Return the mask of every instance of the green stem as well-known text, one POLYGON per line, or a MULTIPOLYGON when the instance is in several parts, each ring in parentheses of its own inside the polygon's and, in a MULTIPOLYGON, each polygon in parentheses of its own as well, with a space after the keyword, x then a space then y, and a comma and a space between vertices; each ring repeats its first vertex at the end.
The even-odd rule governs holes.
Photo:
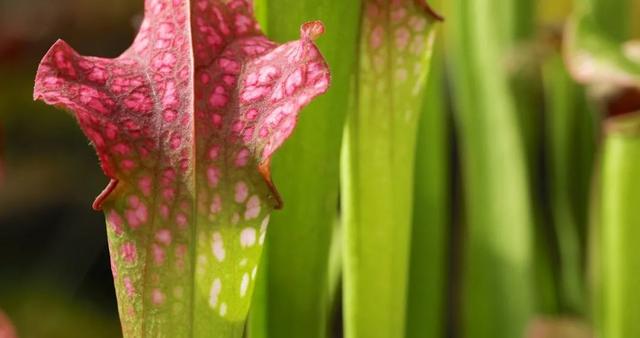
POLYGON ((436 18, 421 3, 412 0, 390 1, 365 0, 361 30, 360 61, 355 100, 355 109, 348 119, 342 160, 343 206, 345 231, 344 292, 344 312, 345 338, 401 337, 405 336, 405 321, 413 195, 413 174, 418 117, 422 107, 425 80, 428 72, 436 18))
POLYGON ((327 31, 317 42, 331 69, 331 86, 329 92, 308 107, 300 117, 295 133, 274 158, 274 179, 286 204, 284 210, 273 215, 268 236, 269 247, 266 256, 269 266, 265 283, 268 296, 254 306, 254 317, 268 319, 264 328, 267 337, 278 338, 296 337, 323 338, 327 335, 329 299, 328 290, 329 249, 337 211, 339 183, 339 157, 344 121, 347 112, 349 95, 356 64, 357 35, 360 9, 356 0, 335 1, 325 0, 302 1, 296 0, 270 0, 260 7, 266 7, 267 30, 271 39, 282 41, 297 34, 297 23, 312 20, 322 20, 327 31))
POLYGON ((444 96, 444 83, 442 47, 439 43, 435 50, 431 74, 428 80, 425 95, 426 99, 420 119, 417 142, 413 221, 411 240, 411 249, 408 306, 407 311, 407 338, 427 337, 442 337, 445 329, 444 321, 446 312, 447 266, 446 259, 450 213, 449 183, 450 179, 448 118, 444 96))
POLYGON ((583 312, 585 303, 584 269, 583 271, 584 244, 587 216, 587 188, 590 184, 595 139, 593 114, 584 114, 585 102, 583 90, 569 77, 560 55, 554 55, 544 64, 543 71, 547 102, 547 114, 546 125, 548 145, 547 149, 550 181, 549 187, 552 218, 556 234, 559 252, 560 286, 560 294, 561 310, 573 313, 583 312))
POLYGON ((462 313, 463 337, 499 337, 510 338, 522 336, 533 309, 533 287, 531 271, 532 255, 532 214, 523 141, 502 58, 501 41, 496 33, 500 28, 494 20, 494 10, 505 2, 494 0, 457 0, 450 3, 452 11, 448 14, 452 58, 460 132, 464 187, 466 196, 466 229, 463 276, 462 313))
POLYGON ((640 311, 640 298, 637 290, 640 277, 640 257, 637 253, 637 241, 640 236, 640 214, 637 209, 637 202, 640 198, 640 115, 634 114, 607 121, 602 167, 600 231, 600 254, 602 274, 602 301, 598 310, 601 326, 599 334, 602 337, 613 338, 640 337, 640 323, 637 319, 637 315, 640 311))

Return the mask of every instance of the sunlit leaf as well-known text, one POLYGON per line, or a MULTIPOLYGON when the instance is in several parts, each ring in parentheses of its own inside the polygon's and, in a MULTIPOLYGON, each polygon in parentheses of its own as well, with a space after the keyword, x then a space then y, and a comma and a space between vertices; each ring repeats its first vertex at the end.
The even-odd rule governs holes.
POLYGON ((529 182, 525 137, 520 121, 522 112, 516 104, 516 98, 503 60, 514 41, 500 39, 496 35, 501 29, 500 21, 493 18, 497 15, 511 16, 508 10, 517 3, 498 0, 456 0, 449 3, 447 38, 447 50, 453 76, 452 81, 455 95, 456 125, 458 131, 464 198, 464 205, 460 297, 460 316, 454 328, 465 338, 493 337, 498 338, 522 337, 534 309, 533 240, 534 215, 529 182))
POLYGON ((640 114, 636 113, 607 119, 604 132, 604 143, 598 177, 600 184, 593 207, 597 210, 593 236, 595 269, 596 277, 594 287, 594 318, 597 328, 596 337, 635 337, 640 335, 640 323, 636 314, 640 311, 640 298, 637 289, 640 267, 640 258, 637 254, 637 240, 640 235, 640 214, 637 209, 637 202, 640 197, 640 114))
POLYGON ((447 310, 447 290, 450 280, 447 271, 451 217, 450 187, 451 177, 449 125, 445 93, 443 49, 442 39, 435 46, 432 68, 425 90, 425 100, 419 123, 416 150, 414 205, 411 238, 411 250, 407 308, 407 327, 406 338, 430 337, 442 337, 445 331, 445 318, 447 310))
POLYGON ((103 169, 111 181, 94 203, 95 209, 104 208, 108 226, 109 245, 121 319, 125 337, 241 336, 258 264, 271 209, 282 206, 270 176, 270 158, 293 131, 299 110, 329 87, 328 68, 312 40, 325 30, 319 21, 302 25, 300 40, 278 45, 264 38, 254 19, 250 0, 147 0, 145 8, 145 18, 133 45, 116 59, 80 56, 63 41, 56 42, 41 61, 33 97, 73 112, 81 127, 96 149, 103 169))
POLYGON ((355 109, 348 118, 343 156, 343 208, 345 220, 344 311, 346 338, 367 337, 403 337, 405 333, 405 321, 413 190, 413 175, 418 116, 422 107, 425 81, 428 74, 436 23, 440 18, 424 1, 404 0, 365 0, 363 6, 360 36, 359 67, 355 97, 355 109))
MULTIPOLYGON (((331 90, 308 106, 298 122, 295 135, 284 145, 273 161, 273 177, 286 204, 286 209, 272 216, 264 259, 268 261, 268 278, 261 279, 267 284, 266 297, 261 298, 264 303, 255 302, 251 313, 257 318, 269 317, 261 325, 268 324, 262 329, 269 338, 323 338, 327 337, 329 312, 328 278, 329 248, 337 212, 339 185, 339 157, 345 118, 350 108, 348 102, 357 63, 357 46, 361 5, 359 0, 263 0, 255 2, 266 7, 266 24, 268 36, 277 41, 285 41, 295 37, 298 21, 320 19, 326 27, 326 33, 317 43, 331 70, 331 90)), ((254 328, 252 334, 260 331, 254 328)))

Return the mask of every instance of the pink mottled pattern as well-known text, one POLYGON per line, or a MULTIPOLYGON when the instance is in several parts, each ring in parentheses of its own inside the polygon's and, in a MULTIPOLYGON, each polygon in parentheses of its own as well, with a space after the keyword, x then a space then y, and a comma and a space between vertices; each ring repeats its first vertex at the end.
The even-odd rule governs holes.
MULTIPOLYGON (((296 123, 298 111, 316 96, 326 91, 330 80, 327 66, 312 41, 324 29, 319 22, 306 23, 301 30, 301 40, 278 46, 263 36, 254 19, 250 2, 243 0, 207 0, 191 1, 191 21, 187 22, 188 2, 181 0, 147 0, 144 19, 133 45, 120 56, 114 59, 81 56, 62 40, 58 40, 45 55, 37 72, 34 97, 72 112, 96 149, 105 174, 112 179, 136 186, 143 196, 149 196, 159 185, 171 186, 174 178, 193 169, 194 149, 197 158, 212 165, 203 169, 212 188, 219 179, 218 164, 232 156, 231 164, 242 168, 252 157, 259 164, 268 163, 272 154, 291 133, 296 123), (152 182, 151 174, 164 168, 166 174, 160 182, 152 182), (224 159, 218 155, 223 151, 227 153, 224 159)), ((126 216, 133 225, 145 221, 145 211, 131 202, 131 207, 126 216)), ((169 200, 174 192, 167 188, 165 195, 169 200)))
MULTIPOLYGON (((196 281, 209 284, 211 275, 193 268, 196 254, 210 255, 211 261, 227 264, 234 252, 223 248, 239 241, 215 242, 217 250, 208 253, 197 250, 197 239, 211 238, 211 230, 235 226, 256 227, 280 201, 269 175, 270 157, 293 132, 300 109, 328 89, 330 78, 328 68, 313 41, 325 29, 320 22, 311 22, 301 26, 301 39, 280 45, 268 40, 258 28, 250 0, 145 0, 145 19, 131 47, 114 59, 80 55, 62 40, 58 40, 42 59, 36 76, 34 98, 71 111, 96 150, 103 170, 111 181, 94 203, 94 208, 105 210, 114 278, 125 337, 157 336, 160 326, 145 326, 136 320, 141 315, 151 323, 166 323, 166 336, 184 336, 185 326, 169 324, 186 320, 193 300, 172 289, 179 285, 189 295, 196 281), (170 304, 183 310, 160 311, 170 304)), ((230 304, 217 314, 233 316, 249 309, 247 304, 233 308, 230 304)), ((225 287, 233 280, 232 271, 222 275, 225 287)), ((257 235, 248 229, 246 233, 254 244, 257 235)), ((262 245, 266 224, 259 236, 262 245)))

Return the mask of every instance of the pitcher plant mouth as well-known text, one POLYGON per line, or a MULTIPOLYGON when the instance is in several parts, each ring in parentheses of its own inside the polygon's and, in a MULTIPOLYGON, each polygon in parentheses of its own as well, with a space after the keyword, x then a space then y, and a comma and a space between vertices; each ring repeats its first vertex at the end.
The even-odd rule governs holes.
POLYGON ((115 59, 82 56, 61 40, 57 41, 42 59, 36 76, 34 98, 70 111, 97 151, 102 169, 110 181, 93 203, 93 209, 105 211, 112 267, 124 337, 206 335, 214 332, 222 337, 240 336, 247 313, 270 212, 282 208, 282 200, 271 179, 270 170, 271 157, 293 132, 301 109, 328 89, 330 80, 328 66, 313 41, 325 31, 319 20, 301 25, 299 40, 279 45, 267 39, 258 27, 250 2, 245 0, 174 0, 147 0, 140 30, 131 47, 115 59))
POLYGON ((48 334, 68 337, 91 328, 105 336, 120 332, 123 338, 182 337, 261 338, 382 338, 462 335, 468 338, 562 335, 640 337, 640 325, 630 314, 640 311, 634 289, 640 262, 634 254, 640 220, 634 205, 640 195, 640 87, 640 22, 633 17, 640 9, 640 0, 585 0, 563 5, 524 0, 141 0, 136 4, 82 4, 69 0, 46 5, 7 0, 7 21, 0 26, 0 105, 0 230, 6 221, 10 244, 0 247, 9 259, 0 273, 0 338, 48 334), (86 197, 85 208, 103 213, 104 231, 85 228, 92 219, 68 211, 86 197), (66 22, 90 26, 75 33, 73 45, 49 34, 66 22), (67 134, 68 115, 40 116, 40 102, 67 112, 80 128, 67 134), (114 291, 118 317, 104 317, 103 291, 114 291), (44 273, 31 282, 13 277, 34 277, 32 260, 39 269, 44 250, 52 251, 44 273), (67 144, 82 131, 97 156, 67 144), (102 309, 67 302, 79 291, 102 309), (54 319, 32 326, 33 318, 55 311, 54 319), (122 51, 121 40, 133 27, 136 33, 122 51), (34 79, 32 59, 34 50, 41 57, 34 79), (110 56, 85 55, 89 46, 110 56), (105 274, 107 251, 112 278, 98 278, 105 274), (96 32, 110 37, 96 45, 96 32), (43 37, 51 41, 39 52, 43 37), (97 159, 101 171, 90 171, 97 159))

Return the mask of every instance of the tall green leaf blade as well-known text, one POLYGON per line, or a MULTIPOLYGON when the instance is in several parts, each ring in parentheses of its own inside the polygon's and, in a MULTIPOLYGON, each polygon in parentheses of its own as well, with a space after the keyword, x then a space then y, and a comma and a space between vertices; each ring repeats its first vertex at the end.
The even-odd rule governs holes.
POLYGON ((640 336, 640 324, 637 319, 637 315, 640 311, 640 300, 637 289, 640 278, 640 257, 637 253, 637 241, 640 236, 640 214, 637 210, 637 202, 640 198, 640 116, 636 113, 607 121, 602 162, 600 202, 598 206, 600 210, 599 227, 600 239, 599 258, 601 265, 601 298, 596 312, 601 316, 598 320, 600 325, 598 334, 602 337, 613 338, 633 337, 640 336))
POLYGON ((451 56, 459 129, 466 208, 466 224, 462 295, 462 337, 494 337, 503 338, 522 337, 533 310, 532 256, 532 228, 533 224, 523 141, 518 124, 515 106, 508 87, 508 78, 502 60, 504 53, 502 42, 496 34, 500 28, 493 19, 494 13, 505 2, 492 0, 457 0, 450 3, 448 33, 450 48, 447 55, 451 56))
POLYGON ((355 99, 355 109, 348 119, 343 152, 342 183, 345 236, 344 293, 344 314, 345 338, 401 337, 405 336, 405 321, 413 195, 413 174, 418 117, 422 107, 425 80, 428 72, 435 25, 437 17, 423 1, 406 0, 392 1, 364 0, 360 36, 359 69, 355 99))
POLYGON ((427 337, 443 337, 445 327, 448 280, 447 270, 450 216, 450 164, 449 125, 444 88, 444 65, 442 43, 437 43, 435 48, 431 73, 428 77, 423 110, 419 120, 416 153, 414 204, 411 241, 409 289, 407 302, 407 338, 427 337))
MULTIPOLYGON (((544 136, 543 124, 544 120, 539 104, 540 99, 539 54, 536 50, 536 29, 535 22, 537 18, 536 5, 539 1, 524 0, 500 3, 499 8, 505 7, 503 16, 509 24, 506 30, 511 32, 502 42, 503 46, 498 48, 505 63, 509 80, 509 92, 513 99, 519 129, 523 140, 531 199, 534 244, 532 256, 535 281, 535 312, 547 312, 556 306, 557 291, 553 263, 556 243, 553 239, 553 228, 549 221, 544 168, 540 163, 543 152, 544 136)), ((498 26, 499 31, 503 30, 502 26, 498 26)), ((555 5, 560 1, 554 1, 555 5)))
POLYGON ((266 257, 269 267, 266 290, 266 304, 256 304, 254 312, 263 312, 262 316, 267 317, 267 337, 277 338, 296 337, 322 338, 327 336, 329 297, 328 290, 329 248, 337 212, 339 183, 339 155, 344 121, 347 111, 349 95, 356 66, 356 56, 360 11, 359 1, 353 0, 338 1, 324 0, 303 1, 295 0, 268 0, 261 5, 267 8, 266 23, 270 39, 285 40, 292 36, 291 29, 296 29, 295 21, 316 18, 323 21, 327 31, 317 43, 332 72, 332 86, 326 96, 310 105, 301 116, 294 136, 274 159, 274 178, 283 197, 287 202, 286 209, 272 217, 266 257))
POLYGON ((585 245, 587 226, 587 209, 589 190, 592 174, 592 163, 594 158, 596 121, 595 114, 586 109, 585 93, 570 77, 560 56, 556 54, 550 56, 543 66, 543 75, 547 107, 546 129, 547 141, 547 162, 549 166, 549 191, 552 216, 558 244, 559 253, 560 310, 569 313, 584 313, 586 291, 584 283, 585 273, 584 269, 585 245))
POLYGON ((630 13, 634 13, 631 1, 623 0, 584 0, 574 13, 571 23, 567 26, 565 44, 565 57, 569 70, 575 79, 587 85, 596 93, 605 93, 600 99, 606 102, 607 111, 601 112, 608 116, 623 114, 619 117, 606 119, 604 123, 605 135, 602 162, 598 167, 597 184, 594 190, 590 245, 590 276, 593 317, 597 334, 604 337, 624 337, 638 335, 640 328, 628 314, 638 310, 629 287, 639 278, 631 271, 637 270, 638 262, 628 258, 627 253, 631 246, 627 236, 634 236, 637 220, 626 198, 633 198, 633 189, 637 188, 637 182, 633 179, 634 171, 638 171, 638 163, 633 159, 638 149, 638 115, 631 113, 638 108, 638 91, 640 87, 640 59, 632 44, 628 42, 630 30, 630 13), (631 97, 617 96, 624 92, 631 93, 631 97), (619 99, 622 105, 616 104, 619 99))

